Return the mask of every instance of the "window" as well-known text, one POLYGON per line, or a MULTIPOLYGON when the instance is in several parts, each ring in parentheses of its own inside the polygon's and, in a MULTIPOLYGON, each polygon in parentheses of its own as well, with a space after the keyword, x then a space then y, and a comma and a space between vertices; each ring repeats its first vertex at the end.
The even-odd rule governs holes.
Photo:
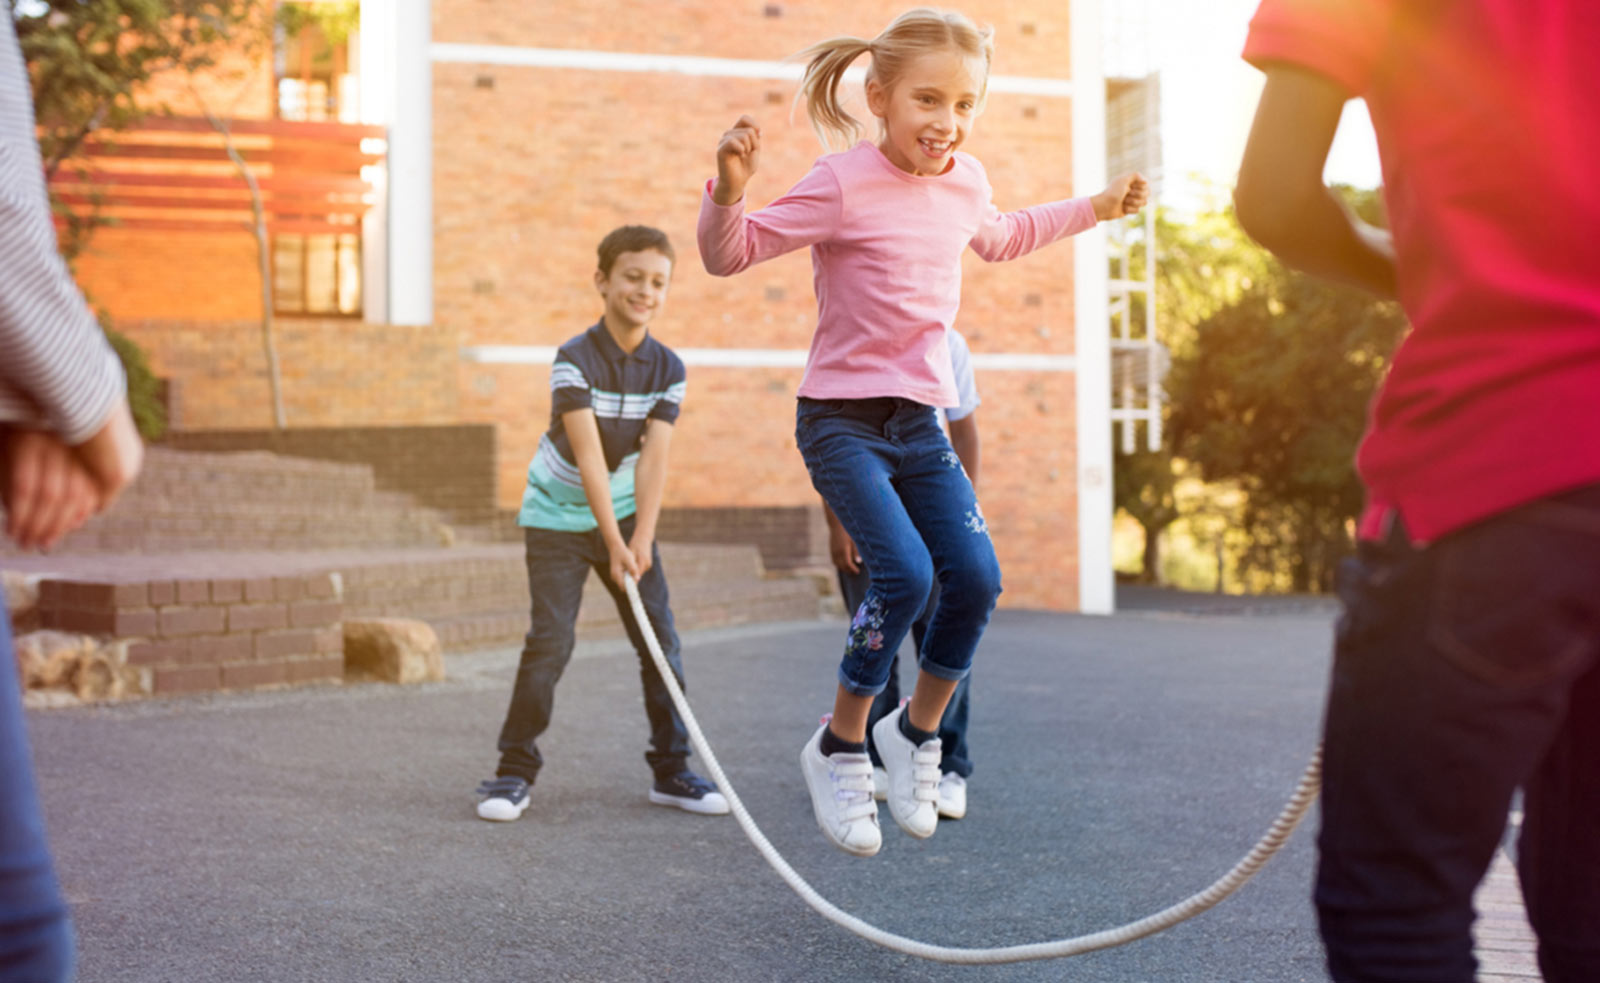
POLYGON ((292 121, 322 121, 358 122, 357 75, 351 71, 351 45, 359 20, 359 5, 351 0, 288 0, 278 6, 275 51, 275 71, 277 82, 277 117, 292 121))
POLYGON ((272 247, 273 305, 276 313, 287 315, 325 316, 360 316, 362 312, 361 281, 361 236, 357 234, 279 234, 274 237, 272 247))

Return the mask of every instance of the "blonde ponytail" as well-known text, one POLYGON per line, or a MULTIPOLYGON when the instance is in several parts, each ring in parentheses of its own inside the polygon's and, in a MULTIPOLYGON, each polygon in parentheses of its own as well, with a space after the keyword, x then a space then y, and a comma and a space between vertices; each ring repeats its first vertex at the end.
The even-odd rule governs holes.
POLYGON ((813 129, 822 145, 828 149, 846 149, 860 139, 862 124, 845 110, 839 96, 839 86, 850 65, 861 55, 872 52, 872 43, 854 36, 840 36, 814 44, 793 56, 795 60, 805 59, 806 67, 796 99, 797 103, 803 100, 813 129))
POLYGON ((984 101, 993 53, 993 29, 978 27, 962 13, 921 6, 901 14, 879 35, 870 41, 851 36, 841 36, 814 44, 792 57, 807 62, 795 103, 803 100, 814 131, 826 149, 847 149, 861 137, 862 124, 844 109, 837 90, 850 65, 864 53, 872 57, 866 76, 891 90, 912 59, 929 52, 949 50, 984 61, 979 100, 980 112, 984 101))

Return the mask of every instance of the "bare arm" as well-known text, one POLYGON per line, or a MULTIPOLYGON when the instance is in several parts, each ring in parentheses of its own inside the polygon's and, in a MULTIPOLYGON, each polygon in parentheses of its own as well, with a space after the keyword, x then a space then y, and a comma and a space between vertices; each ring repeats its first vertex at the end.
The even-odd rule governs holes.
POLYGON ((664 493, 668 455, 674 425, 661 419, 652 419, 647 422, 643 446, 635 472, 636 524, 630 548, 641 575, 649 570, 653 562, 652 549, 664 493))
POLYGON ((1382 297, 1396 296, 1393 242, 1387 231, 1371 227, 1351 215, 1323 182, 1322 174, 1347 93, 1331 79, 1299 68, 1285 65, 1270 67, 1244 156, 1234 197, 1239 218, 1248 233, 1287 264, 1315 275, 1357 286, 1382 297))
POLYGON ((82 465, 71 448, 53 434, 37 430, 0 428, 0 502, 5 508, 5 532, 23 549, 50 549, 61 537, 84 523, 96 510, 100 497, 90 474, 82 465))
POLYGON ((638 579, 642 574, 626 541, 622 536, 611 501, 610 475, 605 462, 603 449, 593 409, 586 407, 562 413, 562 420, 578 466, 587 502, 596 519, 610 556, 609 569, 613 582, 621 587, 625 571, 638 579))
POLYGON ((960 419, 949 421, 949 438, 953 449, 960 460, 974 488, 978 486, 981 461, 981 443, 976 418, 976 411, 960 419))

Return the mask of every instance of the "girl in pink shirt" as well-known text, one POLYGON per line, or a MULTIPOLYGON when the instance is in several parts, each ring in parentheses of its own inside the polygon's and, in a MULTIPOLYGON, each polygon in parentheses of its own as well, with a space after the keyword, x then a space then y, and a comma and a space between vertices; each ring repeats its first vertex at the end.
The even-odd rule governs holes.
POLYGON ((965 675, 1001 588, 998 564, 976 496, 933 411, 958 404, 946 337, 959 307, 961 256, 968 246, 989 261, 1008 260, 1143 206, 1149 190, 1139 175, 1123 175, 1100 194, 1003 214, 996 209, 982 165, 959 151, 983 107, 992 53, 992 34, 958 13, 919 8, 903 14, 872 41, 840 36, 801 52, 808 63, 800 91, 821 141, 855 145, 821 158, 798 184, 765 208, 745 215, 741 198, 759 163, 761 130, 748 115, 722 136, 717 149, 718 175, 704 193, 697 235, 707 272, 726 276, 796 248, 811 247, 819 318, 799 393, 796 439, 816 488, 843 524, 872 572, 871 586, 853 619, 840 669, 833 712, 801 750, 801 762, 818 824, 833 844, 855 855, 872 856, 882 845, 865 734, 873 696, 884 689, 893 656, 938 578, 941 596, 920 651, 918 678, 910 702, 872 728, 887 774, 890 816, 910 835, 923 839, 936 830, 940 748, 935 731, 954 688, 965 675), (861 127, 839 104, 838 86, 849 65, 864 53, 872 59, 866 75, 866 105, 880 121, 879 140, 855 142, 861 127))

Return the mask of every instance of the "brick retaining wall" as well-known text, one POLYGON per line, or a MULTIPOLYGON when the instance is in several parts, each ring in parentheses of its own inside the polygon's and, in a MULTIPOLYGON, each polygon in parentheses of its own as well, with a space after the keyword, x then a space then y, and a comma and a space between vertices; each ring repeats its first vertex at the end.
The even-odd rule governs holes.
POLYGON ((342 603, 334 576, 324 573, 244 579, 140 580, 113 582, 46 580, 40 582, 39 613, 41 628, 135 639, 128 649, 127 664, 151 670, 151 692, 158 695, 220 689, 252 688, 265 685, 342 680, 343 676, 342 603))

